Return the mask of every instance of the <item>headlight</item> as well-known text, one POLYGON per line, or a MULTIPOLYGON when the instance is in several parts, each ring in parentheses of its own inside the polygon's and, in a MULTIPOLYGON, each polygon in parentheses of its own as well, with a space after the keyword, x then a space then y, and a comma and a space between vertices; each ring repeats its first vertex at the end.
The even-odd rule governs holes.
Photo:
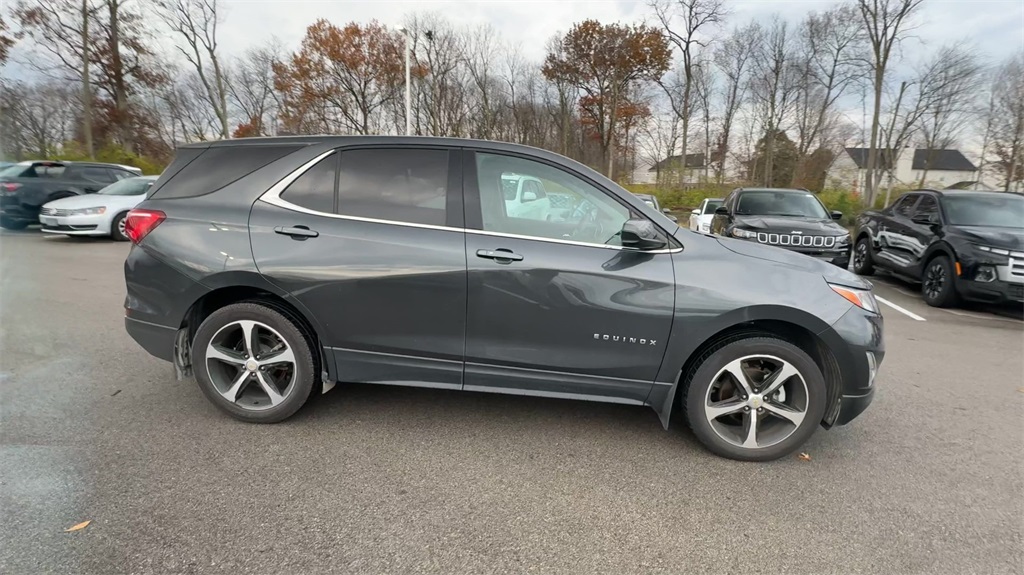
POLYGON ((845 246, 850 244, 851 238, 850 234, 846 234, 846 235, 836 238, 835 246, 845 246))
POLYGON ((747 239, 756 239, 757 235, 757 232, 751 230, 747 230, 738 228, 734 228, 731 230, 731 234, 733 237, 747 239))
POLYGON ((72 215, 92 215, 101 214, 105 213, 106 209, 105 207, 91 207, 87 208, 74 209, 69 213, 72 215))
POLYGON ((1011 256, 1015 258, 1024 258, 1024 252, 1017 252, 1006 249, 976 244, 972 244, 975 248, 981 251, 1002 256, 1011 256))
POLYGON ((862 290, 833 284, 829 284, 830 288, 836 293, 855 305, 870 312, 878 314, 879 310, 877 302, 873 294, 870 290, 862 290))

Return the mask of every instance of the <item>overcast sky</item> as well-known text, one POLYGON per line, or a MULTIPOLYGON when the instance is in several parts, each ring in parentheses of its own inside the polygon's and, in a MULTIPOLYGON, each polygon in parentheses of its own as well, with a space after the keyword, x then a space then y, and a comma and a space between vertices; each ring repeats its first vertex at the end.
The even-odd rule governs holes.
MULTIPOLYGON (((450 0, 395 1, 391 0, 358 1, 346 0, 224 0, 225 18, 222 29, 222 43, 229 52, 239 52, 271 35, 276 35, 291 49, 298 45, 307 26, 320 17, 338 24, 354 21, 364 22, 374 19, 388 25, 398 25, 405 14, 416 12, 436 12, 457 26, 473 26, 488 23, 500 31, 504 40, 521 43, 524 54, 536 60, 543 59, 545 43, 549 37, 583 19, 594 18, 604 22, 637 22, 651 19, 651 11, 644 1, 622 0, 547 0, 492 0, 484 1, 450 0)), ((904 45, 903 54, 909 61, 946 42, 967 39, 994 62, 1024 47, 1024 0, 927 0, 915 20, 917 39, 904 45)), ((828 0, 726 0, 731 12, 726 26, 742 24, 752 19, 763 21, 775 13, 795 23, 811 10, 823 10, 836 3, 828 0)))

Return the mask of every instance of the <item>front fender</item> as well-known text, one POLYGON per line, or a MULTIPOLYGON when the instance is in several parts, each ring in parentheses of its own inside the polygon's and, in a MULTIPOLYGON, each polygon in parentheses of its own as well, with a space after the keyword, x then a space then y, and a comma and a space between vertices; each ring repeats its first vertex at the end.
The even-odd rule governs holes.
POLYGON ((809 330, 815 334, 826 332, 830 326, 823 320, 799 308, 782 305, 754 305, 729 311, 703 321, 690 319, 684 321, 676 320, 676 325, 685 324, 686 328, 674 328, 669 340, 669 346, 654 385, 646 402, 656 411, 663 426, 668 429, 673 406, 684 375, 684 369, 699 350, 727 335, 742 333, 745 327, 749 327, 751 333, 758 331, 755 322, 771 321, 789 324, 809 330))

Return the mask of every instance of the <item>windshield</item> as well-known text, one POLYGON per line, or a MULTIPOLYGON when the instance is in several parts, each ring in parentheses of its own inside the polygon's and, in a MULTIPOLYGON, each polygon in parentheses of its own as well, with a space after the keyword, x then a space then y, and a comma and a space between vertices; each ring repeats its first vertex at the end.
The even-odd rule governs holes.
POLYGON ((1018 228, 1024 228, 1024 197, 1007 193, 996 195, 971 195, 943 196, 941 201, 949 223, 955 225, 1018 228))
POLYGON ((110 185, 97 192, 99 194, 115 196, 127 196, 144 194, 155 181, 151 178, 128 178, 110 185))
POLYGON ((812 193, 756 191, 741 193, 735 214, 742 215, 789 216, 825 219, 829 218, 828 212, 817 198, 812 193))

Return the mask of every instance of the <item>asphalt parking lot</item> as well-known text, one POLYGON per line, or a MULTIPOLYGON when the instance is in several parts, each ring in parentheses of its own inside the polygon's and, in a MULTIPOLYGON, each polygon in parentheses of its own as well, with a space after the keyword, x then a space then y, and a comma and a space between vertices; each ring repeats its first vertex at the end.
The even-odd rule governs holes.
POLYGON ((874 405, 850 426, 817 433, 805 447, 811 461, 791 457, 769 464, 743 464, 717 458, 704 451, 684 427, 663 431, 653 411, 636 407, 420 389, 345 385, 319 398, 289 421, 268 427, 229 420, 208 403, 194 383, 176 383, 170 365, 148 356, 124 333, 122 263, 129 245, 97 240, 46 238, 31 232, 0 234, 0 573, 747 573, 1020 573, 1024 568, 1024 321, 1013 310, 937 310, 924 305, 908 285, 885 277, 873 280, 884 301, 888 348, 874 405), (87 519, 91 525, 71 534, 64 529, 87 519))

